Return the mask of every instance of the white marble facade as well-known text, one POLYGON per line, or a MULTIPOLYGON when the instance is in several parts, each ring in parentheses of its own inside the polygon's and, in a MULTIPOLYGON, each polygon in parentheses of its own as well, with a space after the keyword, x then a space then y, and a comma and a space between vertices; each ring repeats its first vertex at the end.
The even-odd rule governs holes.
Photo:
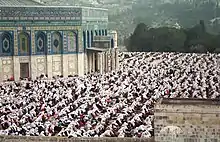
POLYGON ((112 51, 110 52, 94 52, 75 54, 66 54, 50 55, 44 56, 46 55, 26 56, 22 56, 4 57, 0 57, 0 81, 3 81, 9 79, 13 77, 15 80, 19 80, 21 74, 20 69, 21 62, 22 63, 28 63, 29 68, 29 72, 30 78, 34 79, 42 74, 47 74, 50 79, 54 76, 59 75, 63 75, 64 77, 68 77, 68 75, 78 75, 82 76, 85 74, 97 71, 99 71, 100 73, 104 73, 113 70, 117 70, 118 68, 118 64, 117 49, 112 49, 112 51), (97 59, 95 61, 95 55, 97 59), (96 65, 97 63, 97 67, 95 67, 96 65))
POLYGON ((34 79, 42 74, 47 74, 50 79, 54 76, 59 75, 64 75, 62 76, 66 77, 69 75, 74 75, 78 74, 83 75, 84 73, 84 63, 83 61, 84 53, 80 53, 82 54, 76 54, 52 55, 42 56, 44 55, 28 56, 22 56, 4 57, 0 57, 0 79, 1 81, 9 79, 12 77, 16 80, 19 80, 20 76, 20 67, 21 63, 28 63, 29 69, 29 73, 31 78, 34 79))

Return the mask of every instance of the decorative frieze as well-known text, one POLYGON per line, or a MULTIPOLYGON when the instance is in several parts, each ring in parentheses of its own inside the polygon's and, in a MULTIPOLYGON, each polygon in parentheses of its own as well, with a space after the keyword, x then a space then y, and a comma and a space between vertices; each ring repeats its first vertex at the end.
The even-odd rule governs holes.
POLYGON ((81 20, 81 12, 82 12, 81 8, 67 7, 61 7, 63 8, 55 7, 50 7, 46 6, 38 7, 15 7, 11 6, 9 7, 0 7, 0 12, 1 10, 0 16, 0 20, 22 20, 43 21, 48 20, 47 17, 49 17, 49 20, 54 20, 58 21, 63 20, 81 20))
POLYGON ((41 27, 37 26, 33 26, 32 29, 35 30, 50 30, 48 31, 53 30, 79 30, 80 28, 80 26, 39 26, 41 27))
POLYGON ((16 27, 0 27, 0 30, 5 31, 11 31, 16 30, 16 27))

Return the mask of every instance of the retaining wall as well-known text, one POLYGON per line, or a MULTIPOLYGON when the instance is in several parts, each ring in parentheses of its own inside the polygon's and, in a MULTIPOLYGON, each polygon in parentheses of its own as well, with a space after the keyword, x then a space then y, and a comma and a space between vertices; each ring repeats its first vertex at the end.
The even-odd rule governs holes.
POLYGON ((156 104, 154 116, 155 116, 154 123, 155 142, 220 142, 220 100, 210 100, 188 99, 165 99, 160 103, 156 104))
POLYGON ((102 138, 72 138, 54 137, 26 137, 18 136, 0 136, 0 142, 154 142, 154 138, 147 139, 131 138, 112 138, 108 137, 102 138))

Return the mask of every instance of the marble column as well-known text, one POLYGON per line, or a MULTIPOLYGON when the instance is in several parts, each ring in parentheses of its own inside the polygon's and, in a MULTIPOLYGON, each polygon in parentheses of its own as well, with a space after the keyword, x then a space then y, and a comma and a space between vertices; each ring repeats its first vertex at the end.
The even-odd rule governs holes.
POLYGON ((118 70, 119 68, 119 59, 118 52, 118 48, 115 48, 115 52, 114 50, 115 54, 115 69, 118 70))
POLYGON ((115 49, 113 48, 111 52, 111 69, 114 70, 116 69, 115 60, 116 62, 115 57, 115 49))
POLYGON ((92 56, 92 72, 95 72, 95 53, 93 51, 92 56))
POLYGON ((105 52, 105 72, 106 72, 110 71, 108 69, 108 54, 109 53, 105 52))

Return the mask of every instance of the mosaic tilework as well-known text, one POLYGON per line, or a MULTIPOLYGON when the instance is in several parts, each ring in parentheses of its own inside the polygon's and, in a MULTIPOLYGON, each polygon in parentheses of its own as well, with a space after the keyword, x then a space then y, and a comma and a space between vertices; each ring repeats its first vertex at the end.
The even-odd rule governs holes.
POLYGON ((77 42, 78 38, 77 40, 78 35, 77 31, 68 31, 66 32, 67 36, 66 39, 67 37, 67 43, 68 51, 71 52, 76 52, 77 51, 77 47, 78 41, 77 42))
POLYGON ((67 40, 67 36, 66 32, 63 32, 63 51, 64 53, 68 52, 67 40))
MULTIPOLYGON (((36 40, 37 42, 35 35, 36 31, 44 31, 47 37, 47 42, 48 54, 51 54, 52 52, 52 40, 51 31, 57 32, 55 31, 60 31, 64 33, 63 35, 61 34, 63 42, 64 48, 63 46, 64 52, 64 53, 68 53, 68 51, 73 52, 83 52, 84 50, 84 48, 82 46, 82 37, 83 37, 81 32, 82 32, 81 26, 45 26, 39 27, 41 26, 33 27, 25 27, 21 25, 17 26, 19 27, 0 27, 0 29, 8 30, 13 29, 12 31, 14 32, 13 36, 14 46, 14 55, 20 55, 19 45, 21 45, 18 43, 22 43, 21 39, 20 42, 18 39, 20 31, 21 32, 27 32, 28 36, 30 36, 30 41, 29 39, 28 47, 32 47, 28 51, 24 53, 26 55, 31 50, 31 54, 34 55, 37 53, 36 50, 36 40), (74 32, 75 34, 75 30, 77 34, 76 38, 78 39, 73 39, 73 41, 69 42, 69 37, 68 35, 70 31, 74 32), (71 45, 73 46, 68 46, 71 45)), ((73 38, 71 37, 70 37, 71 39, 73 38)))
POLYGON ((6 31, 2 32, 0 30, 0 42, 1 42, 0 46, 0 50, 1 54, 8 56, 9 56, 13 55, 12 50, 13 52, 13 42, 12 44, 13 38, 13 32, 9 31, 5 32, 6 31))
POLYGON ((35 48, 36 54, 45 54, 45 50, 47 50, 47 36, 45 31, 35 31, 35 48))
POLYGON ((35 54, 35 34, 33 30, 31 32, 31 37, 32 45, 31 46, 32 50, 32 54, 35 54))
POLYGON ((65 7, 61 8, 57 7, 19 7, 0 7, 1 12, 0 15, 0 20, 20 20, 18 19, 25 20, 49 20, 47 19, 56 20, 80 20, 81 18, 81 8, 73 8, 65 7))
POLYGON ((18 55, 18 41, 17 36, 18 38, 17 31, 16 29, 14 32, 14 55, 18 55))
POLYGON ((18 31, 18 40, 19 40, 18 42, 18 46, 19 54, 26 55, 28 55, 30 52, 30 47, 31 43, 30 40, 31 32, 29 31, 18 31))
POLYGON ((76 30, 80 29, 80 26, 40 26, 42 27, 35 26, 37 27, 32 27, 33 30, 50 30, 48 31, 53 30, 76 30))
POLYGON ((0 27, 0 30, 7 31, 12 31, 16 29, 15 27, 0 27))
POLYGON ((48 52, 50 55, 51 51, 51 33, 49 33, 51 32, 47 33, 47 46, 48 52))
POLYGON ((60 32, 54 31, 52 34, 52 40, 51 44, 52 46, 52 50, 53 54, 61 54, 62 53, 63 45, 62 36, 62 32, 60 32))
POLYGON ((83 52, 84 50, 82 43, 83 39, 82 41, 83 38, 82 33, 82 29, 80 27, 78 30, 78 50, 79 52, 83 52))

